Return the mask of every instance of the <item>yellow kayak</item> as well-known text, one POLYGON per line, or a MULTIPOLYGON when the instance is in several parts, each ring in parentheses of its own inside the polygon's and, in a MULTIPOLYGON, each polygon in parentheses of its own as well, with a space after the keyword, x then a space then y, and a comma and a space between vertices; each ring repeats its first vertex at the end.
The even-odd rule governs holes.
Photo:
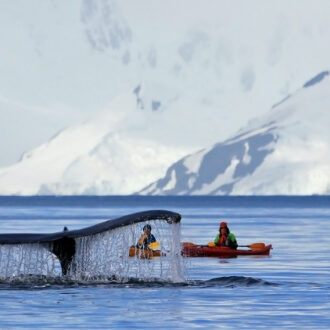
POLYGON ((135 256, 142 259, 150 259, 156 257, 164 256, 166 255, 159 250, 144 249, 138 248, 134 246, 131 246, 129 250, 129 256, 131 257, 135 257, 135 256))

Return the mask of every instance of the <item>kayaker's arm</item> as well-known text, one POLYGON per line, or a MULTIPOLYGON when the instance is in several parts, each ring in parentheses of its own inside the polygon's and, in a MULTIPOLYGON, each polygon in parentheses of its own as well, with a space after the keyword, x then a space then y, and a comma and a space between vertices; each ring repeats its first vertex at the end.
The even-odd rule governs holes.
POLYGON ((138 241, 138 245, 142 245, 141 246, 143 245, 145 240, 146 240, 147 236, 146 234, 142 234, 138 241))
POLYGON ((232 233, 230 233, 227 240, 227 244, 226 245, 231 248, 233 249, 237 249, 238 246, 236 238, 234 234, 232 233))

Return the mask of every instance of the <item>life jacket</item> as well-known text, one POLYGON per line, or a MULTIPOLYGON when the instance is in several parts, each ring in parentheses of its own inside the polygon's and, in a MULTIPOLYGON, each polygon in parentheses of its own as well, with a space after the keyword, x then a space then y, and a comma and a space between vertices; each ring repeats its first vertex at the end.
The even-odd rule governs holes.
POLYGON ((233 233, 229 232, 228 235, 222 235, 219 233, 216 238, 214 242, 217 246, 227 246, 231 248, 236 249, 237 248, 237 244, 235 236, 233 233))

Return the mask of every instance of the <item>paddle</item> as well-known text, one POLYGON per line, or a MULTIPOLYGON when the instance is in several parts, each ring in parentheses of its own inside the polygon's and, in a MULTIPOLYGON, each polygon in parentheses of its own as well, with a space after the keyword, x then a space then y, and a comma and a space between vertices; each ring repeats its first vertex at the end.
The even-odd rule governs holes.
POLYGON ((148 248, 152 250, 156 250, 158 247, 159 249, 160 243, 156 241, 154 242, 149 244, 148 247, 148 248))
POLYGON ((261 250, 265 248, 265 244, 263 243, 253 243, 249 245, 238 245, 238 247, 248 247, 252 250, 261 250))
MULTIPOLYGON (((251 249, 252 250, 260 250, 264 249, 266 245, 263 243, 253 243, 249 245, 238 245, 238 247, 247 247, 251 249)), ((197 246, 204 247, 216 247, 215 243, 213 242, 211 242, 207 244, 209 245, 199 245, 197 246)), ((195 244, 188 242, 184 242, 183 245, 187 247, 192 246, 196 246, 195 244)))

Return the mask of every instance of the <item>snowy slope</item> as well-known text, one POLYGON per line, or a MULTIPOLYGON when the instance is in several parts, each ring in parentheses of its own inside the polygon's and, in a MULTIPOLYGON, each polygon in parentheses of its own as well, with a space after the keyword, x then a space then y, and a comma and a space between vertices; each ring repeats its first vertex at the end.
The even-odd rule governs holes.
POLYGON ((111 106, 94 118, 81 124, 70 127, 60 132, 46 143, 24 154, 21 160, 16 164, 0 169, 0 195, 18 195, 51 194, 60 195, 83 194, 128 194, 143 187, 147 182, 151 182, 164 173, 167 166, 183 155, 186 149, 170 148, 159 143, 155 143, 150 139, 139 138, 139 132, 144 129, 144 123, 150 114, 141 108, 141 103, 146 101, 135 91, 117 98, 111 106), (130 121, 131 125, 127 127, 127 121, 130 121))
POLYGON ((294 194, 298 195, 321 194, 330 194, 330 133, 329 129, 330 117, 330 80, 329 71, 324 71, 309 81, 298 91, 277 104, 265 115, 249 122, 248 126, 241 130, 231 138, 212 147, 187 156, 183 158, 169 167, 165 176, 142 190, 140 194, 165 195, 243 195, 294 194))
MULTIPOLYGON (((162 116, 163 124, 156 127, 147 124, 158 122, 157 115, 145 122, 146 138, 174 149, 179 144, 186 150, 212 144, 234 133, 252 117, 259 116, 277 100, 297 89, 300 83, 329 65, 330 45, 328 38, 330 27, 330 4, 328 0, 301 0, 297 1, 273 0, 266 1, 186 0, 149 1, 109 0, 54 1, 50 0, 2 0, 0 4, 0 167, 15 163, 22 153, 43 143, 59 130, 78 123, 101 112, 114 98, 141 85, 146 85, 150 93, 144 109, 158 109, 164 112, 162 116)), ((128 117, 126 133, 128 134, 131 123, 128 117)))

